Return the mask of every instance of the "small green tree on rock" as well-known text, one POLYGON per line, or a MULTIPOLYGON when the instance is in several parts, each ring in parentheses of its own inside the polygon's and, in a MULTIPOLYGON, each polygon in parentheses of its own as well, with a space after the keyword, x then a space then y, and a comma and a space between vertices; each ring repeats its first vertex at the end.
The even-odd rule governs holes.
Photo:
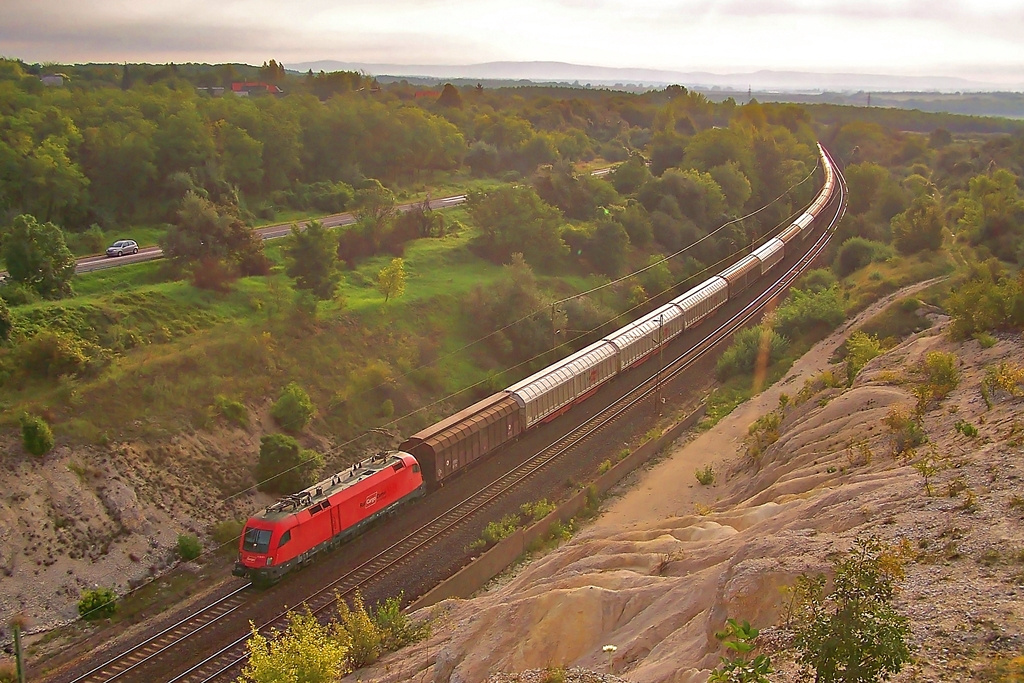
POLYGON ((180 558, 185 561, 190 561, 199 557, 202 553, 202 545, 197 536, 193 534, 180 534, 177 539, 177 552, 180 558))
POLYGON ((798 653, 798 661, 808 671, 813 671, 815 683, 867 683, 890 679, 911 656, 906 640, 909 633, 908 619, 897 612, 893 605, 898 583, 903 577, 903 553, 899 550, 886 546, 878 538, 857 539, 851 552, 834 563, 834 588, 826 597, 823 593, 824 581, 814 582, 816 587, 806 602, 806 609, 796 622, 794 643, 798 653))
POLYGON ((752 627, 748 621, 739 622, 729 617, 725 629, 715 634, 727 649, 733 652, 733 656, 722 658, 720 666, 713 671, 708 679, 709 683, 769 683, 768 674, 773 672, 768 655, 760 654, 753 658, 748 658, 750 652, 755 648, 754 642, 760 630, 752 627))
POLYGON ((289 432, 297 432, 307 425, 315 413, 315 408, 307 392, 298 385, 293 382, 287 385, 271 410, 271 414, 282 428, 289 432))
POLYGON ((310 449, 302 449, 299 443, 292 437, 282 434, 270 434, 262 437, 259 460, 255 469, 255 476, 258 482, 257 488, 262 491, 282 493, 292 493, 302 489, 316 482, 316 478, 324 464, 324 456, 310 449))
POLYGON ((118 595, 110 588, 97 588, 90 590, 83 591, 77 606, 79 616, 84 620, 90 620, 99 619, 111 616, 116 612, 117 606, 116 600, 118 595))

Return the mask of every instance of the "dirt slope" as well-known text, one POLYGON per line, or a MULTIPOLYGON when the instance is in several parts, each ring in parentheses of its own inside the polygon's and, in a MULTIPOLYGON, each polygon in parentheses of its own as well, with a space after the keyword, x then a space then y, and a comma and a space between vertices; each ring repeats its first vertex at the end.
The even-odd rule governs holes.
POLYGON ((59 447, 40 460, 26 454, 19 443, 9 442, 0 447, 0 486, 5 491, 0 500, 0 599, 4 625, 11 614, 20 612, 28 616, 31 632, 77 617, 76 605, 81 589, 113 585, 120 596, 177 561, 174 549, 179 533, 203 534, 213 522, 243 515, 256 504, 250 496, 223 503, 226 493, 248 487, 247 473, 259 448, 254 436, 240 430, 227 430, 221 434, 188 435, 155 445, 113 444, 108 447, 59 447), (237 463, 233 468, 219 465, 226 453, 237 463))
MULTIPOLYGON (((815 347, 784 380, 741 407, 712 430, 676 448, 669 458, 633 477, 632 485, 608 503, 601 517, 563 547, 524 566, 493 589, 469 601, 447 601, 425 612, 437 619, 431 638, 350 677, 350 681, 540 681, 546 668, 573 667, 564 680, 624 680, 655 683, 704 681, 722 653, 713 635, 730 615, 767 628, 780 621, 781 592, 799 573, 827 571, 834 553, 847 550, 857 536, 876 535, 894 543, 906 538, 913 552, 898 607, 911 621, 916 660, 896 680, 983 680, 994 659, 1008 659, 1024 651, 1024 461, 1024 401, 997 393, 989 410, 979 390, 986 366, 1024 359, 1024 343, 1018 335, 983 350, 977 342, 951 343, 943 334, 944 320, 934 326, 867 364, 852 387, 806 391, 803 402, 790 401, 776 441, 757 460, 747 456, 744 438, 752 421, 778 407, 782 392, 795 399, 805 381, 828 367, 828 358, 858 320, 815 347), (927 411, 922 421, 929 440, 911 456, 891 456, 892 436, 883 422, 894 406, 913 408, 917 363, 933 350, 955 352, 961 359, 962 382, 950 395, 927 411), (699 487, 693 470, 711 463, 719 477, 715 486, 699 487), (929 496, 921 473, 912 465, 927 456, 935 466, 929 496), (979 436, 971 438, 953 429, 958 419, 978 427, 979 436)), ((785 652, 772 655, 781 670, 772 681, 802 681, 785 652)), ((859 317, 862 321, 879 310, 876 306, 859 317)))

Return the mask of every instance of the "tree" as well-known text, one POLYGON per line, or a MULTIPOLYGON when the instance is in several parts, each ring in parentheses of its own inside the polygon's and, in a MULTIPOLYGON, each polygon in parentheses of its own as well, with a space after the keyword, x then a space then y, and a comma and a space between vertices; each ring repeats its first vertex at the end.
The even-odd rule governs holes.
POLYGON ((9 231, 3 236, 2 251, 10 279, 16 282, 22 282, 46 298, 59 298, 71 293, 71 282, 75 269, 75 260, 67 246, 61 229, 52 223, 39 224, 33 215, 23 214, 15 218, 9 231))
POLYGON ((461 109, 463 106, 461 95, 456 87, 446 82, 436 103, 440 106, 450 108, 457 108, 461 109))
POLYGON ((259 458, 254 474, 257 480, 257 488, 262 491, 274 492, 287 494, 298 491, 316 482, 317 475, 324 465, 324 455, 309 449, 302 449, 299 443, 292 437, 282 434, 270 434, 262 437, 259 458))
POLYGON ((622 194, 630 194, 635 192, 652 177, 645 158, 639 154, 632 154, 628 159, 614 168, 609 174, 609 179, 616 191, 622 194))
POLYGON ((263 178, 263 143, 255 139, 245 130, 223 120, 214 125, 215 137, 221 165, 226 180, 247 191, 257 190, 263 178))
POLYGON ((849 189, 849 208, 852 213, 857 214, 864 213, 874 205, 878 194, 881 189, 890 179, 890 172, 885 168, 870 161, 858 164, 851 164, 846 169, 845 175, 849 189))
POLYGON ((7 303, 4 299, 0 298, 0 341, 5 341, 9 340, 13 327, 13 320, 7 303))
POLYGON ((246 644, 249 652, 248 660, 240 680, 249 683, 330 683, 337 680, 348 671, 345 665, 349 650, 349 639, 346 632, 335 623, 330 626, 322 624, 309 610, 289 614, 287 629, 281 632, 272 631, 269 638, 260 634, 254 625, 252 635, 246 644))
POLYGON ((600 273, 613 277, 617 276, 626 265, 629 242, 629 236, 621 224, 609 219, 599 221, 587 245, 586 256, 600 273))
POLYGON ((393 258, 389 265, 384 267, 378 272, 377 281, 377 288, 385 297, 385 304, 392 297, 399 297, 404 293, 406 277, 403 260, 400 258, 393 258))
POLYGON ((297 289, 311 291, 318 299, 327 300, 333 297, 341 277, 338 267, 336 242, 320 221, 311 220, 304 232, 293 224, 289 242, 285 245, 285 252, 290 261, 286 269, 287 276, 295 278, 297 289))
POLYGON ((377 235, 381 235, 389 222, 396 214, 398 210, 393 193, 376 180, 370 180, 369 186, 357 192, 355 198, 355 215, 360 223, 366 224, 377 235))
POLYGON ((293 381, 286 386, 278 400, 274 405, 271 411, 272 415, 282 428, 290 432, 298 432, 310 421, 315 413, 315 408, 307 392, 293 381))
POLYGON ((959 199, 956 209, 960 216, 959 224, 973 244, 986 244, 994 254, 1007 261, 1017 254, 1024 258, 1024 251, 1020 251, 1021 237, 1024 231, 1024 202, 1021 198, 1016 175, 1005 169, 997 169, 990 173, 978 175, 970 179, 967 193, 959 199))
POLYGON ((894 245, 902 254, 909 255, 925 249, 938 250, 942 244, 943 219, 941 210, 937 202, 931 196, 921 196, 914 200, 908 209, 892 218, 891 223, 894 245))
POLYGON ((571 164, 561 161, 552 168, 538 173, 534 181, 534 187, 541 198, 547 203, 559 208, 567 217, 580 220, 591 220, 599 214, 602 207, 613 204, 617 198, 614 187, 606 181, 593 175, 576 173, 571 164))
POLYGON ((752 193, 750 181, 743 173, 736 162, 730 161, 725 164, 713 167, 708 172, 713 180, 720 186, 729 207, 735 211, 741 210, 749 199, 752 193))
POLYGON ((190 190, 182 200, 176 221, 160 242, 166 256, 181 270, 191 270, 197 286, 206 281, 200 277, 214 269, 223 269, 227 278, 236 274, 247 275, 264 274, 269 271, 269 263, 263 251, 263 243, 259 236, 246 228, 232 209, 219 206, 190 190))
POLYGON ((567 251, 557 232, 563 220, 558 210, 544 203, 533 188, 525 186, 502 186, 488 192, 473 192, 469 194, 468 210, 472 218, 482 231, 480 243, 487 255, 496 262, 507 263, 514 253, 521 253, 526 262, 534 266, 554 266, 567 251))
POLYGON ((805 612, 797 622, 794 644, 799 653, 798 660, 805 670, 814 670, 816 683, 872 683, 879 680, 886 680, 901 669, 911 656, 906 641, 909 631, 907 618, 897 613, 892 604, 899 582, 903 577, 903 556, 901 550, 887 547, 877 538, 857 539, 849 554, 836 560, 834 564, 834 588, 828 596, 823 595, 823 582, 817 582, 804 607, 805 612))
MULTIPOLYGON (((83 201, 89 181, 82 172, 78 164, 72 161, 74 141, 59 135, 49 135, 24 158, 23 171, 30 183, 24 201, 24 209, 47 220, 65 220, 69 213, 83 201)), ((80 138, 80 134, 69 121, 73 137, 80 138)))

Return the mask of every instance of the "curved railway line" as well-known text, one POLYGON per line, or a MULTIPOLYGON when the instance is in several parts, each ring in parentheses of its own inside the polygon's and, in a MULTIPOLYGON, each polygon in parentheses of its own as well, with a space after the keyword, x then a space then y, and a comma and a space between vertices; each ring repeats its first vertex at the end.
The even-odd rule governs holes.
MULTIPOLYGON (((830 218, 807 252, 766 287, 764 291, 659 369, 656 373, 627 391, 618 399, 518 466, 406 535, 398 542, 296 602, 306 605, 315 614, 324 613, 336 604, 336 595, 347 596, 398 566, 406 563, 457 529, 477 520, 495 502, 543 472, 578 446, 615 423, 618 419, 647 402, 669 381, 679 375, 763 311, 768 304, 782 295, 826 247, 845 211, 847 189, 841 171, 833 164, 837 175, 836 191, 828 206, 830 218)), ((191 666, 176 660, 176 646, 204 632, 206 628, 236 613, 246 603, 250 584, 240 582, 227 594, 151 637, 66 683, 99 683, 109 681, 154 680, 153 671, 164 673, 158 680, 195 683, 234 679, 247 657, 246 641, 251 633, 240 621, 241 632, 229 643, 191 666)), ((282 611, 257 627, 262 633, 285 626, 288 611, 282 611)))

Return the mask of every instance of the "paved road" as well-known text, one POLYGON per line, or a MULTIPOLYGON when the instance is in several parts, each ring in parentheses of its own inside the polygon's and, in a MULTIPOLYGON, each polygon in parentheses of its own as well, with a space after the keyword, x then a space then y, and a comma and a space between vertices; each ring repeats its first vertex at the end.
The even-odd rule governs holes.
MULTIPOLYGON (((84 273, 107 268, 163 258, 163 250, 156 246, 141 247, 137 254, 118 257, 94 256, 84 257, 76 261, 76 273, 84 273)), ((292 222, 254 228, 254 232, 265 240, 277 239, 290 234, 292 222)), ((326 227, 331 228, 353 224, 356 219, 352 213, 347 212, 322 217, 318 219, 326 227)), ((430 200, 429 205, 432 210, 444 209, 462 204, 468 199, 465 194, 430 200)), ((418 201, 399 205, 399 211, 407 211, 423 203, 418 201)), ((308 221, 298 221, 298 225, 302 230, 307 226, 308 221)))
MULTIPOLYGON (((137 254, 114 257, 107 257, 103 255, 83 257, 76 261, 76 274, 163 258, 163 250, 156 246, 141 247, 137 254)), ((255 228, 254 232, 266 240, 281 238, 289 234, 293 223, 289 222, 255 228)), ((352 213, 347 212, 325 216, 319 219, 324 226, 330 228, 352 224, 356 219, 352 213)), ((467 195, 461 194, 428 201, 430 209, 439 210, 459 205, 467 201, 467 195)), ((422 204, 421 200, 398 205, 399 211, 407 211, 422 204)), ((592 175, 601 177, 609 173, 612 167, 591 171, 592 175)), ((302 230, 307 226, 308 221, 298 221, 298 225, 302 230)), ((0 281, 7 277, 6 271, 0 271, 0 281)))

